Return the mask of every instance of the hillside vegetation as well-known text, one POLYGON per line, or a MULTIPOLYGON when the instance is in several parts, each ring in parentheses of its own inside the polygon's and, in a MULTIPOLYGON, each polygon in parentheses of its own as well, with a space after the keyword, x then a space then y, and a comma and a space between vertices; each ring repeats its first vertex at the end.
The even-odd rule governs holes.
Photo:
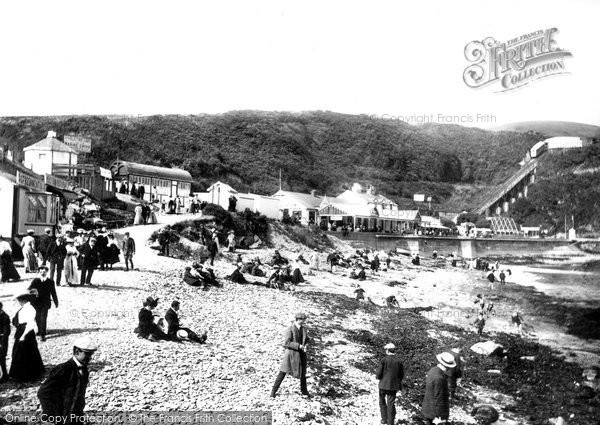
POLYGON ((268 194, 274 193, 279 188, 279 170, 281 170, 284 189, 302 191, 316 189, 318 193, 336 194, 357 182, 375 185, 380 192, 396 199, 423 192, 434 197, 434 202, 440 203, 454 196, 453 183, 497 184, 505 179, 518 168, 518 162, 527 148, 538 141, 538 135, 509 132, 493 132, 451 125, 437 125, 413 126, 400 121, 382 120, 363 115, 349 115, 327 112, 288 113, 284 112, 236 111, 217 115, 129 117, 92 116, 0 118, 0 141, 21 148, 43 139, 49 130, 55 130, 59 136, 72 132, 93 137, 92 154, 85 160, 106 166, 117 159, 174 167, 182 167, 189 171, 197 182, 194 189, 203 189, 216 180, 223 180, 240 190, 268 194))
POLYGON ((545 137, 552 137, 567 136, 589 138, 600 138, 600 127, 593 125, 575 122, 559 121, 527 121, 508 124, 496 127, 496 130, 508 131, 529 132, 539 133, 545 137))

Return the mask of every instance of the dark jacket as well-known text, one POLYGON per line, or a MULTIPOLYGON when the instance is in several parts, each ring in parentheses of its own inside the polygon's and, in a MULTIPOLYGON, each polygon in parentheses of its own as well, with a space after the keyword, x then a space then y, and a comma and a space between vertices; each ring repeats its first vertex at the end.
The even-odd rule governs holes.
POLYGON ((381 361, 376 373, 376 377, 379 381, 379 390, 397 391, 401 390, 401 382, 403 378, 403 366, 399 358, 393 355, 386 355, 381 361))
POLYGON ((228 278, 229 279, 233 282, 235 283, 242 284, 247 284, 248 282, 238 268, 236 268, 228 278))
POLYGON ((199 286, 203 284, 203 280, 202 279, 198 277, 193 275, 190 270, 186 270, 184 271, 183 280, 184 282, 192 286, 199 286))
POLYGON ((43 382, 38 391, 38 397, 44 414, 51 415, 72 415, 70 414, 82 415, 85 405, 85 394, 89 379, 89 374, 87 367, 83 366, 81 375, 79 374, 77 365, 72 358, 66 362, 58 365, 51 371, 45 382, 43 382))
POLYGON ((28 290, 36 289, 38 294, 36 300, 31 304, 37 309, 41 307, 46 308, 51 308, 51 304, 53 300, 56 306, 58 304, 58 300, 54 281, 50 279, 46 279, 43 283, 40 278, 34 278, 31 283, 28 290))
POLYGON ((436 366, 429 370, 426 379, 426 384, 425 395, 422 407, 422 413, 426 418, 431 419, 438 417, 442 419, 447 419, 449 415, 449 394, 446 375, 444 373, 438 366, 436 366))
POLYGON ((130 237, 126 239, 123 239, 122 246, 122 251, 124 255, 133 254, 135 253, 135 240, 130 237))
POLYGON ((171 336, 175 336, 177 332, 180 328, 180 323, 179 321, 177 312, 174 311, 173 308, 169 308, 165 314, 165 320, 167 321, 168 325, 168 329, 167 333, 171 336))
POLYGON ((290 374, 296 378, 300 378, 303 369, 306 369, 306 353, 299 348, 300 345, 306 345, 309 340, 305 326, 303 326, 301 331, 293 324, 285 330, 283 347, 287 348, 280 366, 280 371, 290 374))
POLYGON ((82 259, 82 266, 85 268, 96 268, 99 264, 99 252, 97 246, 91 247, 90 243, 86 243, 80 247, 80 252, 82 259))
POLYGON ((5 357, 7 353, 9 341, 9 337, 11 332, 11 322, 9 317, 3 310, 0 314, 0 358, 5 357))
POLYGON ((44 259, 46 259, 47 255, 47 252, 50 245, 54 241, 52 237, 46 234, 40 236, 38 242, 38 249, 44 259))
POLYGON ((215 241, 211 239, 207 242, 207 248, 210 253, 210 254, 215 255, 218 253, 218 247, 215 241))
POLYGON ((64 263, 66 256, 66 248, 65 244, 58 245, 54 239, 48 247, 46 253, 46 260, 61 267, 64 263))

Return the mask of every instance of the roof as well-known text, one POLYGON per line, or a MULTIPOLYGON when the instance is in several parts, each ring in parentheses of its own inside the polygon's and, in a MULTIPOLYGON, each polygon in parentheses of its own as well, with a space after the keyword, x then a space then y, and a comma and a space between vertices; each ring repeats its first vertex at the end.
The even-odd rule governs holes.
POLYGON ((132 162, 119 160, 112 163, 110 167, 113 176, 120 177, 124 177, 130 175, 168 179, 187 182, 192 182, 193 180, 190 173, 182 169, 161 167, 152 165, 141 164, 132 162))
MULTIPOLYGON (((363 216, 377 216, 377 214, 372 214, 372 208, 365 204, 361 204, 354 202, 350 200, 337 198, 330 198, 324 197, 318 209, 321 211, 330 206, 346 214, 341 214, 342 215, 363 216)), ((340 215, 339 212, 333 215, 340 215)))
POLYGON ((548 144, 548 149, 554 149, 575 148, 580 148, 583 144, 582 140, 578 137, 553 137, 543 141, 548 144))
POLYGON ((345 190, 342 194, 338 195, 337 199, 343 199, 352 200, 356 202, 375 203, 379 203, 396 204, 392 200, 380 194, 374 195, 366 193, 360 193, 349 190, 345 190))
POLYGON ((231 193, 239 193, 229 185, 225 183, 218 181, 217 182, 213 184, 205 191, 210 192, 216 187, 222 187, 224 188, 231 193))
POLYGON ((41 150, 59 152, 65 152, 74 154, 78 155, 78 152, 54 137, 46 137, 46 138, 38 142, 24 148, 23 151, 36 150, 41 150))
POLYGON ((323 199, 323 197, 316 195, 307 194, 303 193, 280 190, 271 196, 276 197, 289 197, 293 199, 301 205, 308 209, 318 209, 323 199))

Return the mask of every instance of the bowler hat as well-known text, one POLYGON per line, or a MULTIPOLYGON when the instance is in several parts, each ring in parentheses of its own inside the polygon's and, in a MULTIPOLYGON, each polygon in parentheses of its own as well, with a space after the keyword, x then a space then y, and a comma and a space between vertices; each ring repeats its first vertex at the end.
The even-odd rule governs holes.
POLYGON ((147 298, 143 304, 146 306, 156 307, 158 304, 158 302, 159 298, 154 299, 153 297, 147 297, 147 298))
POLYGON ((74 347, 78 348, 83 351, 88 352, 94 352, 98 350, 98 345, 92 341, 90 337, 84 336, 76 339, 73 344, 74 347))

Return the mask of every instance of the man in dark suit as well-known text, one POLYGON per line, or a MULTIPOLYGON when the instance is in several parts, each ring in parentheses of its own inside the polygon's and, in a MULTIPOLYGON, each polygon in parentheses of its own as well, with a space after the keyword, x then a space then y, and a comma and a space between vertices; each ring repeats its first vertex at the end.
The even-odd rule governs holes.
POLYGON ((6 366, 6 357, 8 349, 9 338, 11 331, 11 324, 9 316, 3 311, 3 305, 0 301, 0 373, 1 371, 0 384, 8 380, 8 372, 6 366))
POLYGON ((403 378, 403 366, 399 358, 395 357, 396 348, 393 343, 388 343, 384 348, 386 352, 386 356, 381 361, 376 374, 376 378, 380 380, 379 385, 379 404, 382 424, 394 425, 396 413, 395 402, 397 393, 401 388, 401 382, 403 378))
POLYGON ((49 416, 66 416, 69 423, 80 423, 84 422, 82 417, 85 404, 85 394, 89 379, 88 365, 98 346, 88 337, 81 337, 74 342, 72 358, 66 362, 58 365, 51 371, 46 381, 42 383, 38 391, 38 395, 43 413, 49 416))
POLYGON ((203 344, 207 338, 207 332, 205 332, 200 336, 188 328, 181 327, 178 315, 180 305, 179 301, 173 301, 169 310, 165 314, 165 320, 167 321, 168 327, 167 334, 174 340, 188 340, 203 344))
POLYGON ((28 289, 35 292, 37 295, 36 300, 32 304, 36 311, 36 322, 41 341, 46 341, 46 336, 47 320, 48 312, 51 307, 52 301, 54 302, 56 308, 58 308, 58 300, 54 281, 48 277, 48 268, 45 264, 38 268, 39 276, 33 279, 28 289))
POLYGON ((130 233, 125 231, 124 238, 122 244, 122 250, 124 257, 125 261, 126 271, 128 271, 130 264, 133 271, 134 267, 132 259, 136 249, 134 239, 130 237, 130 233))
POLYGON ((83 245, 80 249, 81 265, 81 274, 80 285, 86 284, 91 285, 91 280, 94 270, 98 266, 99 262, 99 254, 98 250, 96 246, 96 237, 91 237, 88 242, 83 245))
POLYGON ((38 241, 38 249, 42 257, 42 262, 46 264, 47 258, 47 252, 48 248, 53 240, 54 240, 52 236, 52 231, 50 228, 46 228, 45 231, 44 235, 40 236, 39 240, 38 241))
POLYGON ((449 416, 449 393, 446 372, 450 369, 456 367, 454 356, 450 353, 445 352, 435 356, 439 364, 428 371, 426 378, 426 383, 425 394, 422 405, 422 413, 426 420, 426 424, 432 425, 437 417, 443 423, 447 423, 449 416))
POLYGON ((49 263, 49 278, 55 281, 56 285, 60 286, 65 259, 67 254, 66 247, 62 238, 63 237, 58 237, 57 239, 52 241, 48 247, 46 254, 46 258, 49 263), (56 281, 54 277, 56 271, 56 281))

